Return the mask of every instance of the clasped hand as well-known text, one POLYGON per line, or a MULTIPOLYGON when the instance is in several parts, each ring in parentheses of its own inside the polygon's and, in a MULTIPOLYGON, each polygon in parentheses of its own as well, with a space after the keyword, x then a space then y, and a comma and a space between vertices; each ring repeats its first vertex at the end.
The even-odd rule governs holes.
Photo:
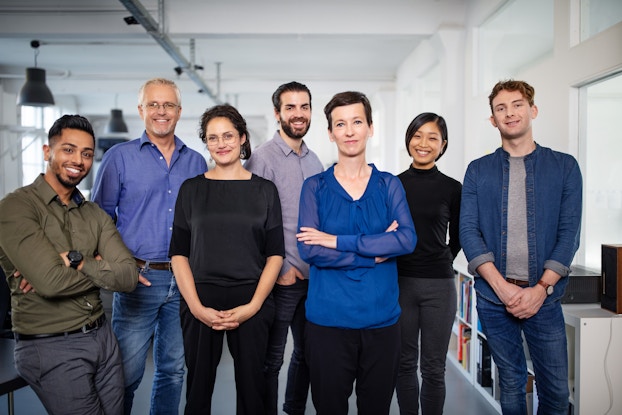
POLYGON ((508 283, 500 298, 504 303, 508 312, 520 319, 526 319, 531 317, 539 311, 546 298, 546 293, 540 288, 536 286, 532 287, 521 288, 512 284, 508 283))
POLYGON ((210 307, 202 307, 199 313, 195 315, 195 317, 214 330, 233 330, 256 314, 258 310, 250 304, 241 305, 230 310, 220 311, 210 307))

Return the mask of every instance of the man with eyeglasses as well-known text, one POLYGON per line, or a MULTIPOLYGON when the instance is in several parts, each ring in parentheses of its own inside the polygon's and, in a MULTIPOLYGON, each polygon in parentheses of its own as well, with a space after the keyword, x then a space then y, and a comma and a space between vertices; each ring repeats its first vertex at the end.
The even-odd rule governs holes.
POLYGON ((187 179, 204 173, 207 169, 205 157, 185 145, 175 134, 175 128, 182 111, 180 91, 175 83, 166 79, 156 78, 148 81, 139 89, 138 112, 145 125, 145 130, 140 138, 113 146, 104 154, 92 191, 92 197, 115 221, 124 241, 132 252, 140 272, 139 283, 132 293, 114 293, 112 324, 118 340, 123 360, 125 380, 125 414, 130 414, 134 395, 143 377, 147 355, 153 338, 154 377, 151 398, 151 414, 177 414, 184 377, 183 343, 179 316, 180 296, 171 268, 168 256, 176 198, 181 184, 187 179))
POLYGON ((296 82, 289 82, 278 87, 272 97, 275 118, 280 127, 271 139, 256 149, 244 166, 248 170, 275 183, 281 202, 286 255, 278 278, 272 292, 276 308, 275 320, 271 329, 265 366, 267 389, 265 400, 266 413, 276 415, 278 411, 278 377, 284 358, 284 352, 289 328, 291 328, 294 345, 289 368, 283 410, 287 414, 304 414, 309 390, 309 374, 304 355, 305 303, 308 287, 309 265, 300 259, 296 239, 300 192, 305 179, 323 171, 323 166, 316 154, 308 148, 303 138, 309 130, 311 119, 311 94, 306 85, 296 82))

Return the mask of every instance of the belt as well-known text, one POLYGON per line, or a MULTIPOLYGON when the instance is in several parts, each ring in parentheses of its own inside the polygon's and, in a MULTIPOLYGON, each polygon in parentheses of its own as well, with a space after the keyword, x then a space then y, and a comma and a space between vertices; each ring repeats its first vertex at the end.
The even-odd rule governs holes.
POLYGON ((171 263, 169 262, 154 262, 146 261, 136 258, 134 258, 138 267, 142 269, 148 268, 156 270, 163 270, 172 271, 171 263))
POLYGON ((523 280, 519 280, 510 278, 506 278, 506 281, 512 284, 522 287, 528 287, 529 285, 529 281, 523 280))
POLYGON ((15 340, 19 341, 22 340, 31 340, 47 338, 62 336, 79 333, 88 333, 101 327, 106 320, 105 314, 102 314, 99 318, 92 322, 84 325, 81 328, 71 331, 59 333, 43 334, 20 334, 15 332, 14 335, 15 340))

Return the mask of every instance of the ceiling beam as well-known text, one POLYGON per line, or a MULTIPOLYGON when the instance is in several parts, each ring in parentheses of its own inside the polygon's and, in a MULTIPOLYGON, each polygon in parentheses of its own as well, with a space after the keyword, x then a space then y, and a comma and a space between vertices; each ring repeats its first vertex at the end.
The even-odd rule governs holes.
MULTIPOLYGON (((205 82, 197 72, 192 63, 186 59, 168 35, 161 31, 160 27, 147 10, 138 0, 119 0, 132 15, 136 20, 171 57, 183 71, 199 88, 199 92, 204 93, 210 97, 216 105, 223 103, 220 99, 205 82)), ((160 10, 161 20, 163 20, 163 9, 160 3, 160 10)))

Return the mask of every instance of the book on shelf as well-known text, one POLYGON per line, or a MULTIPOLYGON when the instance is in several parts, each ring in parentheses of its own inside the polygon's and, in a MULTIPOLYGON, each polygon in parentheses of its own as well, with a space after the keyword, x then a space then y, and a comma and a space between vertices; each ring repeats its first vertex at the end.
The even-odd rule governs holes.
POLYGON ((478 335, 478 349, 477 372, 477 382, 483 387, 492 387, 491 370, 491 356, 489 348, 486 339, 478 335))
POLYGON ((459 325, 458 336, 458 359, 459 361, 465 369, 469 370, 470 359, 469 358, 470 354, 471 336, 471 328, 466 324, 462 323, 459 325))
POLYGON ((460 317, 464 320, 470 323, 471 321, 471 309, 473 290, 473 280, 470 278, 460 274, 460 288, 459 309, 460 317))

